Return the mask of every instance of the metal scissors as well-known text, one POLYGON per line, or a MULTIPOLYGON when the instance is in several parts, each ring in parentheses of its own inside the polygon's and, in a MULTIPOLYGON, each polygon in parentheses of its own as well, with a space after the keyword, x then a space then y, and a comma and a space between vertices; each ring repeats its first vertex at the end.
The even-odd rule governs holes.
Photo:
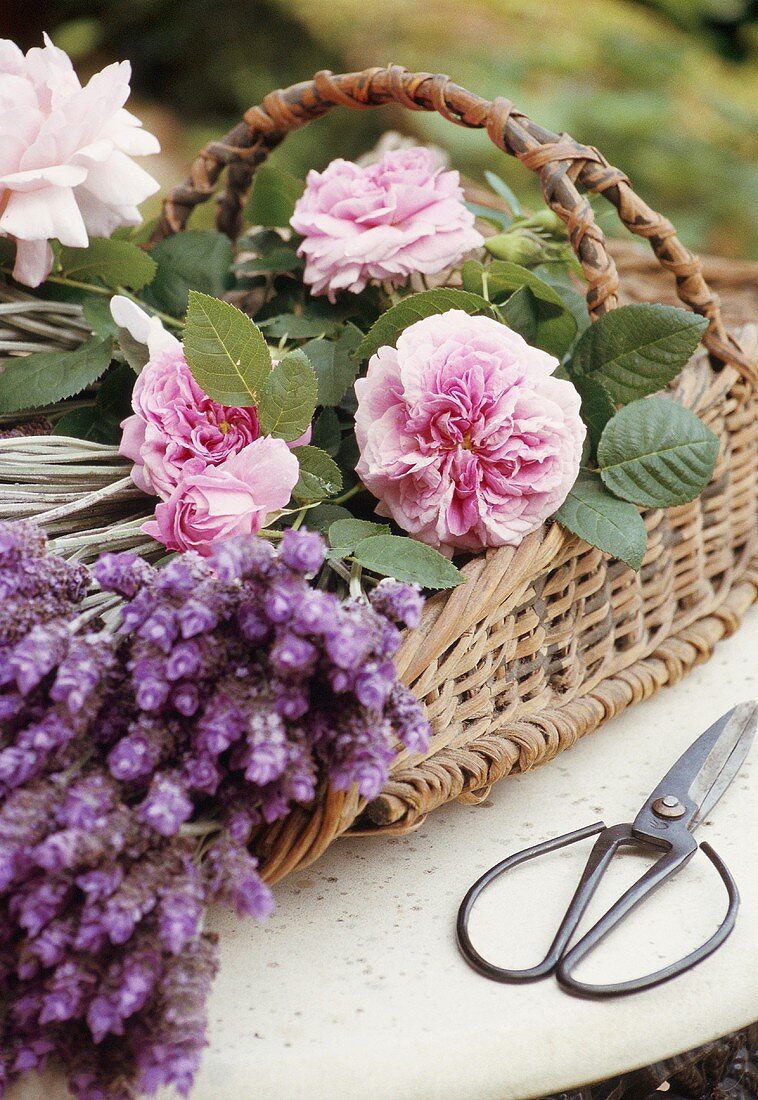
POLYGON ((739 771, 752 743, 758 721, 758 703, 741 703, 719 719, 686 750, 647 799, 633 822, 608 827, 601 821, 523 850, 494 865, 469 889, 460 906, 457 921, 457 943, 467 962, 483 975, 496 981, 517 983, 533 981, 554 973, 560 985, 568 992, 588 998, 624 994, 646 989, 679 975, 707 957, 724 942, 733 929, 739 905, 739 892, 730 871, 707 842, 700 846, 721 877, 728 895, 727 913, 718 929, 706 942, 680 960, 641 978, 601 985, 579 981, 572 975, 576 967, 635 907, 682 868, 699 848, 691 833, 707 817, 739 771), (472 944, 468 930, 469 916, 478 897, 499 876, 526 861, 598 834, 576 890, 545 959, 530 969, 514 970, 498 967, 482 957, 472 944), (626 844, 662 852, 659 858, 572 947, 568 946, 590 901, 617 850, 626 844))

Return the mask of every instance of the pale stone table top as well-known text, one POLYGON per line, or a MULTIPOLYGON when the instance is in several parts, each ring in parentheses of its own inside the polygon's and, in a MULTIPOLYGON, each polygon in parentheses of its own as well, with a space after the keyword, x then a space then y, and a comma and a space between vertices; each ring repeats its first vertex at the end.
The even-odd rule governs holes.
MULTIPOLYGON (((216 913, 212 923, 221 934, 222 967, 210 1004, 210 1044, 191 1100, 505 1100, 525 1100, 651 1063, 742 1027, 758 1016, 758 742, 741 772, 695 837, 709 840, 734 872, 743 904, 733 936, 714 955, 693 970, 658 989, 602 1002, 570 998, 550 979, 532 985, 497 985, 469 970, 455 947, 454 924, 459 901, 474 878, 516 849, 602 818, 608 823, 631 820, 649 792, 691 741, 734 703, 758 696, 758 609, 752 610, 738 635, 719 645, 711 661, 653 699, 633 708, 542 769, 501 782, 482 806, 451 805, 435 812, 416 833, 402 838, 363 838, 340 840, 320 861, 276 887, 278 908, 265 928, 216 913)), ((679 877, 647 904, 578 971, 590 980, 616 980, 658 968, 708 938, 725 911, 724 887, 701 852, 679 877)), ((480 951, 502 965, 529 965, 542 957, 576 882, 590 840, 511 873, 478 902, 471 930, 480 951)), ((10 1100, 60 1100, 66 1090, 50 1075, 10 1091, 10 1100)), ((645 865, 629 854, 619 860, 614 893, 600 896, 604 908, 645 865)))

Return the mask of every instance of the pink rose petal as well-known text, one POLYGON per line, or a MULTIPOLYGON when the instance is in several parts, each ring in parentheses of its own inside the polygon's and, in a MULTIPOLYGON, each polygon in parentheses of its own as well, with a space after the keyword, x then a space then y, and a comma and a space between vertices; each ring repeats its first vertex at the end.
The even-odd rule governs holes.
POLYGON ((585 428, 581 420, 579 394, 569 382, 551 376, 559 362, 495 320, 453 310, 415 322, 401 334, 396 348, 382 347, 370 361, 366 377, 357 381, 356 435, 360 452, 356 473, 380 502, 377 513, 392 517, 403 529, 445 553, 518 543, 563 503, 578 473, 585 428))
POLYGON ((358 294, 372 278, 400 285, 414 272, 436 273, 455 265, 470 251, 482 245, 483 239, 474 226, 474 215, 465 207, 458 172, 439 169, 435 155, 430 149, 419 147, 389 152, 380 161, 364 167, 339 159, 332 162, 323 173, 309 171, 305 192, 296 205, 291 224, 304 239, 299 251, 306 257, 304 279, 314 295, 327 294, 331 301, 341 289, 358 294))

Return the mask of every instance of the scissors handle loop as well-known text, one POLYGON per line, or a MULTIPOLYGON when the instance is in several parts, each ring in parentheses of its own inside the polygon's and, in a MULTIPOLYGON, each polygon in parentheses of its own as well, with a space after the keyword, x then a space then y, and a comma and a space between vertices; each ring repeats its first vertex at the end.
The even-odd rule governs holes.
POLYGON ((711 954, 729 935, 734 925, 739 905, 739 893, 730 871, 709 845, 702 844, 703 851, 716 868, 727 889, 728 905, 726 916, 717 930, 705 943, 680 960, 649 975, 623 982, 600 985, 578 981, 572 972, 623 919, 628 913, 688 862, 699 846, 685 829, 666 845, 657 862, 635 882, 573 947, 566 950, 609 864, 620 847, 626 845, 651 846, 635 834, 630 822, 607 828, 602 821, 591 825, 515 853, 488 870, 468 891, 459 909, 456 927, 458 946, 469 964, 482 975, 499 982, 524 983, 537 980, 554 972, 561 986, 569 992, 588 997, 612 996, 647 989, 676 976, 711 954), (532 859, 593 836, 597 837, 574 894, 548 952, 542 962, 528 969, 511 969, 495 965, 481 955, 472 944, 468 929, 471 910, 482 892, 505 872, 532 859))
MULTIPOLYGON (((476 881, 467 892, 460 906, 457 919, 456 932, 459 949, 472 967, 485 976, 496 981, 514 983, 523 983, 537 980, 553 972, 581 916, 581 911, 573 921, 573 908, 576 898, 576 893, 548 953, 542 962, 532 968, 515 970, 497 966, 484 958, 474 947, 469 934, 468 925, 472 909, 483 891, 504 873, 530 860, 606 831, 605 823, 600 821, 522 850, 506 858, 491 868, 476 881)), ((578 889, 577 894, 587 876, 586 868, 578 889)), ((606 863, 598 874, 598 880, 606 863)))
POLYGON ((717 870, 726 888, 728 899, 727 911, 719 927, 707 941, 681 959, 645 976, 616 983, 596 984, 578 981, 572 972, 627 913, 688 861, 690 855, 674 849, 667 853, 620 898, 617 902, 575 946, 559 959, 556 968, 556 977, 560 985, 569 992, 582 996, 594 998, 627 994, 651 988, 681 974, 707 957, 725 941, 734 927, 740 900, 739 891, 729 869, 710 845, 705 842, 699 846, 717 870))

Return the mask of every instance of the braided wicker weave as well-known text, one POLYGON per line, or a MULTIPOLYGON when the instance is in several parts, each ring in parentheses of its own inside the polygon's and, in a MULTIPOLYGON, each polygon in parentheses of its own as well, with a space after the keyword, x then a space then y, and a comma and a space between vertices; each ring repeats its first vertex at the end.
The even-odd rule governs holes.
POLYGON ((424 701, 436 732, 425 758, 399 755, 384 793, 367 807, 354 792, 323 791, 312 809, 297 811, 257 838, 267 878, 273 880, 316 857, 339 834, 350 831, 406 830, 418 825, 429 810, 452 798, 479 802, 496 779, 546 761, 625 707, 678 680, 692 665, 707 658, 717 640, 733 631, 758 592, 758 465, 757 372, 750 359, 749 333, 742 348, 724 328, 718 300, 706 284, 700 262, 680 243, 671 224, 638 198, 624 173, 611 166, 596 149, 538 127, 504 98, 488 102, 438 75, 414 73, 393 66, 338 76, 322 71, 314 79, 271 94, 220 141, 209 143, 194 162, 189 180, 168 196, 154 239, 183 230, 194 206, 210 198, 225 170, 225 188, 217 197, 217 227, 233 237, 241 229, 241 211, 257 168, 288 133, 336 106, 365 108, 394 103, 415 110, 434 110, 458 125, 485 130, 492 141, 538 175, 545 200, 567 224, 570 241, 587 277, 589 313, 595 318, 619 304, 618 270, 582 190, 602 193, 615 207, 625 226, 650 242, 660 265, 674 276, 679 299, 710 320, 703 351, 679 376, 672 395, 698 413, 723 441, 714 479, 699 500, 665 511, 646 512, 650 546, 639 575, 552 524, 531 535, 517 548, 506 547, 481 556, 465 567, 468 583, 429 602, 420 629, 407 637, 398 658, 402 675, 424 701))

